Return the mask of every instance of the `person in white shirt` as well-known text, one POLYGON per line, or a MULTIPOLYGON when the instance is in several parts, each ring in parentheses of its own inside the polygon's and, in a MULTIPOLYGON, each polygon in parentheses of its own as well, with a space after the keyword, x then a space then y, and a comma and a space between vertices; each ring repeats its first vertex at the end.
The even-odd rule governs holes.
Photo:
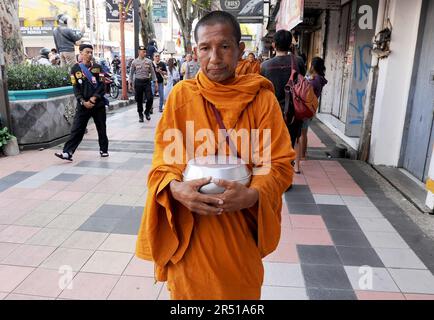
POLYGON ((168 75, 167 83, 165 87, 165 90, 164 95, 166 101, 170 92, 175 84, 180 81, 180 75, 175 65, 175 59, 171 57, 168 61, 167 65, 168 75))

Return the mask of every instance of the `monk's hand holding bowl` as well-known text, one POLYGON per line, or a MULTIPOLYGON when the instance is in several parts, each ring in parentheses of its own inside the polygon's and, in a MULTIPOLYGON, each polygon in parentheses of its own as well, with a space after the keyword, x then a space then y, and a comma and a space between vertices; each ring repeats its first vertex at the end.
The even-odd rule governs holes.
POLYGON ((223 210, 217 206, 224 204, 219 197, 208 195, 203 194, 198 191, 203 186, 209 184, 212 178, 211 177, 185 182, 180 182, 176 180, 171 181, 170 186, 170 190, 173 198, 179 202, 192 212, 202 215, 218 215, 222 214, 223 210))
POLYGON ((225 192, 217 196, 224 202, 217 207, 222 208, 224 212, 235 212, 244 209, 252 208, 259 200, 259 194, 257 190, 252 188, 249 188, 244 185, 237 182, 228 181, 220 179, 213 179, 212 182, 221 187, 225 188, 225 192))

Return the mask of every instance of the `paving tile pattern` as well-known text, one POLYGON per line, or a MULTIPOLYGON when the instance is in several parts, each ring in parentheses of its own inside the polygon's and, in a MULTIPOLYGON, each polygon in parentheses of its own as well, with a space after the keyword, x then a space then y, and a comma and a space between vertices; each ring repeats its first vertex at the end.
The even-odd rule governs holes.
MULTIPOLYGON (((152 160, 154 132, 159 117, 155 117, 150 121, 139 125, 136 112, 133 107, 124 112, 116 113, 108 118, 108 133, 110 141, 110 158, 101 160, 98 153, 97 133, 92 124, 88 126, 89 131, 74 157, 74 163, 63 163, 52 155, 60 146, 49 150, 24 152, 13 159, 3 158, 0 170, 0 299, 16 300, 47 299, 170 299, 166 284, 154 283, 154 264, 134 257, 135 244, 147 193, 146 179, 152 160)), ((434 243, 383 193, 376 183, 366 176, 352 161, 317 161, 302 162, 302 174, 294 176, 294 186, 283 197, 281 240, 276 251, 264 259, 265 275, 261 298, 277 300, 434 300, 434 243)), ((309 148, 315 151, 325 148, 329 141, 321 134, 317 135, 311 130, 309 134, 309 148)))

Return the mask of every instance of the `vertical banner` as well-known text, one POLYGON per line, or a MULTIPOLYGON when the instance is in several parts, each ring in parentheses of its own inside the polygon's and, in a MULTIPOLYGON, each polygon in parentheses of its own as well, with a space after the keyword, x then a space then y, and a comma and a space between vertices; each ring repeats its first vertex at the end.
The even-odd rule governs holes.
POLYGON ((304 8, 304 0, 282 0, 280 4, 279 13, 278 11, 276 29, 277 31, 282 30, 287 30, 289 31, 296 27, 299 24, 303 22, 304 8))
POLYGON ((166 0, 153 0, 152 12, 153 20, 154 23, 167 23, 168 21, 168 1, 166 0))

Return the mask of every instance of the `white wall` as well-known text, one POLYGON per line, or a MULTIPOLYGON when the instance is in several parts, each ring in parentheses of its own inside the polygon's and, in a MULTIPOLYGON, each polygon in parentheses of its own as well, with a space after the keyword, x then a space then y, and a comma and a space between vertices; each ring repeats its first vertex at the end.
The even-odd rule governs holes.
POLYGON ((392 54, 386 59, 380 61, 378 85, 373 122, 371 148, 370 162, 376 165, 381 165, 398 166, 399 161, 409 96, 410 86, 416 49, 421 11, 422 4, 422 0, 403 1, 401 0, 392 0, 390 5, 389 16, 393 27, 391 47, 392 54))

